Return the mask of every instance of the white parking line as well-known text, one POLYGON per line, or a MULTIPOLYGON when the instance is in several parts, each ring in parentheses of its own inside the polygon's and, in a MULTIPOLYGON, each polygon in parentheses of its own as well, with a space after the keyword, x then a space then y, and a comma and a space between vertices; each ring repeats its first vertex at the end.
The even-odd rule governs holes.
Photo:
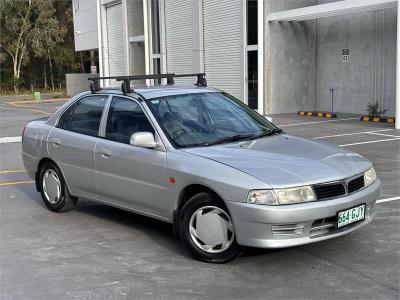
POLYGON ((336 137, 346 136, 353 135, 364 134, 368 134, 377 132, 390 131, 395 129, 381 129, 383 130, 378 130, 362 132, 346 133, 342 134, 330 135, 326 136, 314 137, 314 139, 320 139, 336 137))
POLYGON ((4 137, 0 138, 0 144, 5 143, 21 142, 22 141, 22 137, 20 136, 15 136, 13 137, 4 137))
POLYGON ((391 137, 399 137, 400 139, 400 136, 385 134, 373 132, 371 132, 368 134, 377 135, 391 137))
POLYGON ((389 198, 381 199, 380 199, 375 202, 380 203, 381 203, 393 201, 400 200, 400 196, 396 197, 389 198))
POLYGON ((360 119, 358 117, 356 118, 351 118, 339 119, 331 120, 321 121, 317 121, 301 123, 297 123, 281 125, 278 125, 278 127, 288 127, 292 126, 307 125, 321 123, 334 122, 350 120, 356 120, 360 119))
POLYGON ((400 137, 395 137, 397 138, 386 139, 380 140, 376 140, 372 141, 362 142, 347 144, 339 145, 340 147, 344 147, 348 146, 364 144, 374 143, 383 142, 387 141, 400 140, 400 137))

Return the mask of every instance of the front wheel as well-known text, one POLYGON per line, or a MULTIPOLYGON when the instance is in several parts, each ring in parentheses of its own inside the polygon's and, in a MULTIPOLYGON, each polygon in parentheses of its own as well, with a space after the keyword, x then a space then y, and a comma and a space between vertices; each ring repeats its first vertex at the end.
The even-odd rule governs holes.
POLYGON ((56 212, 60 212, 69 210, 73 208, 75 204, 75 199, 69 193, 63 177, 60 171, 56 165, 50 162, 46 162, 40 169, 39 178, 38 177, 39 182, 40 190, 42 198, 46 206, 52 211, 56 212))
POLYGON ((192 197, 183 207, 178 219, 179 225, 179 236, 182 243, 187 250, 197 259, 201 261, 217 263, 225 263, 237 257, 241 252, 240 246, 236 243, 234 226, 229 214, 223 203, 212 194, 204 192, 192 197))

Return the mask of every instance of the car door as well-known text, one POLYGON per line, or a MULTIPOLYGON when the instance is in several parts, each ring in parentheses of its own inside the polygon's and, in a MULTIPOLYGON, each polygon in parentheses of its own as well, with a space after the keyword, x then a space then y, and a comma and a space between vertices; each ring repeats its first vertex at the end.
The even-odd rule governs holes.
POLYGON ((166 151, 160 150, 138 147, 130 145, 130 139, 131 135, 137 132, 150 132, 155 134, 153 127, 138 102, 130 98, 120 97, 114 96, 110 104, 104 131, 104 139, 101 139, 96 145, 95 153, 96 175, 97 188, 103 200, 144 212, 159 216, 165 215, 166 163, 166 151))
POLYGON ((72 194, 91 198, 95 198, 97 193, 95 180, 94 167, 94 151, 96 143, 98 139, 99 130, 103 112, 109 97, 108 95, 91 95, 80 99, 72 105, 64 112, 56 126, 50 133, 48 139, 48 151, 50 156, 60 167, 69 189, 72 194))

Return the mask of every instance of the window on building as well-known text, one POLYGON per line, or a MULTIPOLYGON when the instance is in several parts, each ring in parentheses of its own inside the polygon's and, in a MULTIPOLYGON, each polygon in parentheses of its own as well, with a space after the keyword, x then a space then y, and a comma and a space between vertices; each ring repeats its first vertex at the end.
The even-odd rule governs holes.
POLYGON ((258 67, 258 55, 257 50, 252 50, 254 51, 248 51, 247 54, 247 58, 248 92, 248 105, 253 108, 256 109, 258 108, 258 75, 257 71, 258 67))
POLYGON ((247 57, 246 61, 247 77, 247 100, 249 106, 254 109, 258 109, 258 0, 246 0, 247 22, 247 40, 246 51, 247 57))
POLYGON ((159 8, 160 10, 159 4, 159 0, 151 0, 151 10, 152 30, 152 44, 153 54, 160 54, 160 21, 159 8))
POLYGON ((258 10, 257 0, 247 0, 247 45, 257 45, 258 43, 258 14, 257 10, 258 10))

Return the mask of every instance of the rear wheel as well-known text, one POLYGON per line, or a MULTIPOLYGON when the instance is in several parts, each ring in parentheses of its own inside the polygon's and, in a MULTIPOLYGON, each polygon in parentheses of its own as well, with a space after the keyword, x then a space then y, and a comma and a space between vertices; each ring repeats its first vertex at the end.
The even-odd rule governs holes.
POLYGON ((233 259, 241 253, 241 247, 236 243, 233 223, 227 210, 221 201, 211 193, 203 192, 192 197, 184 206, 179 216, 179 236, 182 243, 185 247, 196 259, 207 262, 220 263, 224 263, 233 259))
POLYGON ((45 204, 51 211, 58 212, 66 211, 72 209, 75 205, 76 198, 70 196, 69 192, 64 179, 59 169, 55 164, 50 162, 45 162, 40 169, 39 178, 38 177, 39 182, 40 190, 42 198, 45 204))

